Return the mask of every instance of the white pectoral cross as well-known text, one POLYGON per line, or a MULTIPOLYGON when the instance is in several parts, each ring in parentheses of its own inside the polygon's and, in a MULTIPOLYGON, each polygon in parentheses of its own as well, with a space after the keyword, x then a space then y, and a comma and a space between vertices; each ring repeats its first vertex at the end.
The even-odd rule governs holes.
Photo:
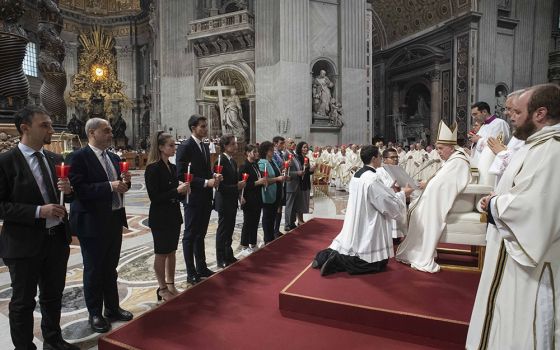
POLYGON ((222 83, 219 79, 216 86, 205 87, 204 86, 203 91, 217 91, 218 95, 218 103, 220 114, 220 119, 222 123, 222 132, 224 133, 226 132, 224 127, 222 118, 224 117, 224 98, 222 92, 233 88, 235 87, 231 86, 222 85, 222 83))

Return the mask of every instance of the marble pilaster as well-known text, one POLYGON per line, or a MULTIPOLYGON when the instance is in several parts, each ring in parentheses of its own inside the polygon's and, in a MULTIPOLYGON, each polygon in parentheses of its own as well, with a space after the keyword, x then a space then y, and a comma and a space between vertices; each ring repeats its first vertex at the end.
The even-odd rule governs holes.
POLYGON ((366 88, 367 84, 366 69, 366 0, 344 0, 340 2, 340 21, 339 25, 341 49, 339 53, 341 58, 342 96, 341 102, 344 110, 343 120, 345 124, 342 130, 342 143, 367 143, 365 130, 369 127, 367 121, 367 107, 366 88))
POLYGON ((548 66, 550 46, 550 35, 547 35, 552 27, 552 23, 553 17, 549 14, 553 14, 553 1, 547 0, 535 0, 535 10, 533 18, 535 29, 535 33, 547 33, 543 35, 535 35, 533 39, 533 50, 534 50, 532 66, 532 85, 540 84, 548 82, 548 66))
POLYGON ((484 14, 481 19, 479 25, 479 42, 478 65, 478 91, 473 91, 474 95, 478 96, 478 100, 486 101, 490 102, 494 100, 495 88, 495 76, 496 44, 497 34, 497 7, 495 1, 480 1, 477 10, 484 14))
POLYGON ((436 68, 428 74, 429 79, 431 83, 431 108, 430 131, 430 143, 434 144, 437 138, 438 128, 441 117, 442 94, 441 81, 441 71, 436 68))
MULTIPOLYGON (((533 21, 535 5, 533 1, 515 1, 515 15, 519 22, 516 28, 515 37, 514 66, 514 73, 513 89, 515 90, 524 88, 530 86, 532 83, 532 72, 531 63, 533 59, 533 55, 528 54, 533 50, 534 34, 534 25, 533 21)), ((546 31, 550 31, 549 27, 546 31)), ((548 41, 548 36, 546 38, 548 41)))

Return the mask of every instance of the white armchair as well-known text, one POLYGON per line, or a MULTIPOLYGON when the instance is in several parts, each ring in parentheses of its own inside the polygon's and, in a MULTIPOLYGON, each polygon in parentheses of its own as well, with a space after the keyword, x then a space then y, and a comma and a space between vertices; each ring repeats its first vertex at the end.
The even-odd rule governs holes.
POLYGON ((477 267, 470 267, 458 265, 453 265, 439 264, 444 268, 460 270, 471 270, 480 271, 483 265, 486 240, 486 232, 487 224, 486 215, 479 206, 480 199, 493 191, 495 182, 495 176, 488 173, 488 170, 495 156, 487 146, 479 159, 479 169, 471 168, 472 182, 467 187, 464 192, 459 195, 447 216, 446 227, 439 242, 446 243, 472 246, 470 250, 442 248, 438 248, 438 252, 442 253, 453 254, 469 255, 477 257, 477 267))

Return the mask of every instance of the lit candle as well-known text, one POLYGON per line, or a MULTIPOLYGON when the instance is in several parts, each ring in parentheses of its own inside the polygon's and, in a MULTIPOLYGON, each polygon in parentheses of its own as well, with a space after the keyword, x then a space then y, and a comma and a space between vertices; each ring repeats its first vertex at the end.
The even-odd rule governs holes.
MULTIPOLYGON (((266 168, 265 168, 263 173, 263 177, 265 178, 268 178, 268 172, 266 168)), ((267 183, 265 186, 265 190, 266 190, 268 186, 267 187, 267 183)))
MULTIPOLYGON (((69 165, 65 165, 63 161, 60 165, 55 165, 56 174, 58 178, 62 180, 67 179, 69 175, 70 167, 69 165)), ((63 191, 61 191, 60 200, 60 205, 64 205, 64 195, 63 191)))
MULTIPOLYGON (((185 182, 189 184, 192 180, 193 176, 191 173, 191 164, 189 161, 187 172, 184 176, 185 176, 185 182)), ((188 193, 186 198, 186 202, 188 205, 189 201, 190 193, 188 193)))
MULTIPOLYGON (((249 174, 247 173, 242 173, 242 181, 246 182, 248 180, 249 176, 249 174)), ((244 189, 243 187, 241 197, 245 196, 244 195, 244 189)))
POLYGON ((129 166, 128 162, 124 161, 122 161, 118 164, 120 165, 120 169, 121 173, 128 172, 129 170, 129 166))

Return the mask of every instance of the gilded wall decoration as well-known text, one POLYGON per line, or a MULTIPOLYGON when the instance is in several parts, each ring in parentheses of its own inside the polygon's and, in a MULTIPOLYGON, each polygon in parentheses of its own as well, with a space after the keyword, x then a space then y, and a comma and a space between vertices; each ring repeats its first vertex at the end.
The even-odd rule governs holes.
POLYGON ((469 51, 470 37, 469 32, 458 37, 457 38, 457 55, 456 59, 457 75, 456 95, 457 99, 456 104, 456 121, 458 125, 458 139, 464 139, 467 132, 467 127, 469 124, 468 119, 470 115, 469 100, 469 51))
POLYGON ((373 35, 374 43, 374 47, 384 48, 385 46, 452 18, 465 11, 470 10, 473 0, 381 0, 373 2, 373 7, 375 14, 379 21, 374 21, 374 31, 373 35))
POLYGON ((78 12, 88 15, 100 16, 111 15, 125 15, 123 14, 132 15, 139 14, 141 11, 141 7, 140 0, 60 0, 60 7, 67 10, 78 12))

